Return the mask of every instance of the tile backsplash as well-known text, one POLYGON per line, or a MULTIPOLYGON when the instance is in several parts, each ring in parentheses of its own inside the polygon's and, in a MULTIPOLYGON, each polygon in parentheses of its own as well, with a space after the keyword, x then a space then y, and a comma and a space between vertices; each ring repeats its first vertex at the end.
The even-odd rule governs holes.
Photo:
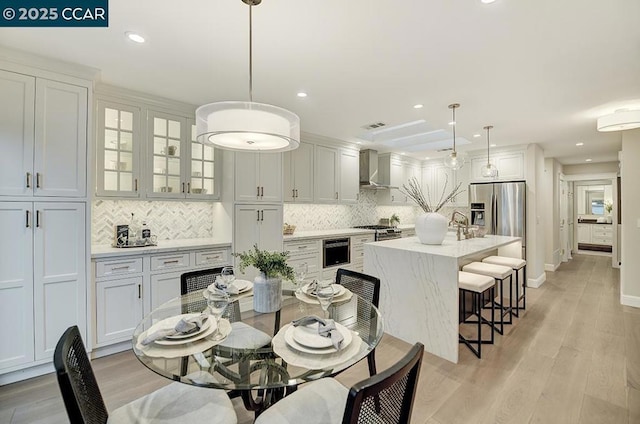
POLYGON ((92 205, 92 244, 112 244, 115 224, 129 224, 132 212, 138 226, 145 221, 159 240, 164 240, 194 238, 204 238, 213 236, 213 223, 212 219, 214 204, 210 202, 179 202, 157 201, 123 200, 95 200, 92 205))

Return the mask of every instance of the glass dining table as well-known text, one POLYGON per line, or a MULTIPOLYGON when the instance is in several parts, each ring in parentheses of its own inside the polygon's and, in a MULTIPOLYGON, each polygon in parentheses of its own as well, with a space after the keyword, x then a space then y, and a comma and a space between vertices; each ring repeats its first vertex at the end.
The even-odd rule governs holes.
POLYGON ((333 319, 344 338, 339 350, 331 346, 320 349, 292 340, 296 328, 292 327, 293 320, 312 315, 323 317, 324 313, 316 299, 299 292, 284 290, 281 310, 271 313, 254 312, 251 293, 232 297, 227 309, 231 312, 221 319, 219 327, 213 331, 209 328, 190 338, 165 339, 141 343, 161 325, 174 325, 179 316, 195 317, 207 309, 206 289, 177 297, 155 309, 140 322, 133 334, 133 351, 142 364, 154 372, 169 379, 196 386, 227 390, 232 397, 241 396, 245 407, 257 414, 296 389, 299 384, 340 373, 366 357, 378 344, 383 334, 383 320, 377 308, 363 298, 346 290, 348 295, 337 297, 328 309, 328 317, 333 319))

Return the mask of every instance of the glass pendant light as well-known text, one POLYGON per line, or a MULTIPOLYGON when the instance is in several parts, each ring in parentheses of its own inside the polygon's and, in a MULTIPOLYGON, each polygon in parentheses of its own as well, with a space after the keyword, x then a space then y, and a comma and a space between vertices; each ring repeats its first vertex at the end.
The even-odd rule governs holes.
POLYGON ((464 155, 460 152, 456 152, 456 123, 455 112, 456 108, 460 107, 460 104, 455 103, 448 106, 452 111, 452 120, 451 124, 453 128, 453 151, 448 155, 444 159, 444 165, 454 170, 461 169, 464 165, 464 155))
POLYGON ((481 171, 481 175, 486 178, 493 178, 497 176, 498 172, 497 168, 492 164, 490 162, 490 130, 494 127, 490 125, 483 127, 487 132, 487 163, 483 166, 481 171))
POLYGON ((197 141, 223 149, 237 151, 281 152, 296 149, 300 143, 300 121, 297 115, 287 110, 273 105, 253 102, 252 63, 252 7, 260 4, 262 0, 241 0, 249 6, 249 101, 229 101, 212 103, 201 106, 196 111, 196 127, 197 141))

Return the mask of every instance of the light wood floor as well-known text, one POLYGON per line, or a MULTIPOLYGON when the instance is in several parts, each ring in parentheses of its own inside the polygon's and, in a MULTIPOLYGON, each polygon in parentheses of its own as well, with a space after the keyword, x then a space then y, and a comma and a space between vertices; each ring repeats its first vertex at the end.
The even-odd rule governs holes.
MULTIPOLYGON (((640 309, 619 306, 618 271, 610 267, 610 258, 577 254, 572 261, 563 265, 554 273, 547 273, 547 281, 541 288, 528 290, 528 310, 505 336, 499 336, 494 346, 483 346, 483 359, 479 360, 461 345, 461 359, 457 365, 426 354, 421 373, 412 422, 422 424, 491 423, 599 423, 640 423, 640 309)), ((63 423, 67 421, 55 378, 49 375, 0 388, 0 423, 63 423)), ((139 364, 132 354, 127 352, 96 360, 93 364, 104 398, 110 410, 166 384, 167 380, 157 376, 139 364)), ((408 344, 386 335, 377 350, 378 370, 385 369, 407 351, 408 344)), ((350 385, 368 375, 365 361, 337 377, 343 384, 350 385)), ((235 399, 240 423, 252 423, 250 416, 235 399)))

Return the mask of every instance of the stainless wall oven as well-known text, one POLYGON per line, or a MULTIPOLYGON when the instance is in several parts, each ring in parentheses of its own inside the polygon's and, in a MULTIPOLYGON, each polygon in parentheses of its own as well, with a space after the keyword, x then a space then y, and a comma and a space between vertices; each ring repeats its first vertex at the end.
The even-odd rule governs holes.
POLYGON ((323 268, 326 268, 349 263, 350 261, 350 238, 331 239, 323 240, 323 268))

